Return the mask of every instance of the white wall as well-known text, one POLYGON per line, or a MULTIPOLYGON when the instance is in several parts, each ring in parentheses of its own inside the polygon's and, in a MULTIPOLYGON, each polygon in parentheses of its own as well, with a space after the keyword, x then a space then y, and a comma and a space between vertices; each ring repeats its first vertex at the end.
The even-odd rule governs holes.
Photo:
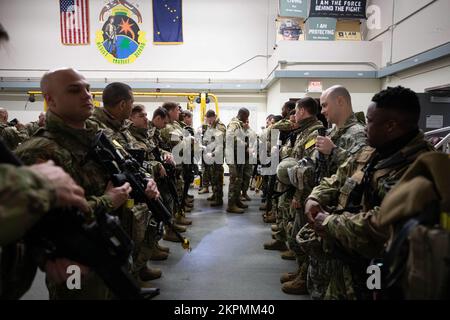
POLYGON ((450 56, 424 65, 416 68, 413 68, 403 72, 384 78, 382 82, 382 87, 402 85, 402 86, 410 88, 416 92, 421 93, 425 92, 426 89, 438 86, 450 84, 450 56))
POLYGON ((158 78, 179 79, 183 78, 206 79, 210 78, 223 79, 261 79, 266 77, 266 58, 260 57, 254 59, 233 71, 227 71, 256 55, 267 55, 269 0, 230 0, 222 1, 200 0, 183 0, 183 18, 184 44, 164 46, 152 44, 152 8, 150 0, 137 0, 143 19, 141 30, 147 32, 147 45, 141 55, 134 63, 126 65, 112 64, 102 57, 95 45, 95 33, 104 24, 99 22, 98 17, 104 1, 98 0, 90 0, 90 45, 82 46, 63 46, 60 42, 59 11, 58 1, 52 0, 29 1, 25 0, 0 0, 0 21, 9 32, 11 40, 6 46, 8 51, 0 50, 0 72, 1 76, 39 77, 44 70, 65 66, 72 66, 83 71, 88 78, 158 78), (15 71, 6 71, 1 69, 12 69, 15 71))
POLYGON ((403 60, 449 42, 450 40, 450 21, 448 18, 448 12, 450 12, 450 1, 446 0, 372 0, 368 3, 381 7, 381 25, 380 29, 368 30, 364 31, 366 40, 378 41, 383 43, 383 49, 382 66, 386 66, 389 63, 395 63, 403 60), (391 41, 393 45, 391 49, 391 41))

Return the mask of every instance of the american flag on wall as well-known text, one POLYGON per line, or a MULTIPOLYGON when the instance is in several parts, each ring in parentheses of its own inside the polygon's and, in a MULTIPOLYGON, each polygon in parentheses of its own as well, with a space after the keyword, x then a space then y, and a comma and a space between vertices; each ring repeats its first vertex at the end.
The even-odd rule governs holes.
POLYGON ((89 15, 88 0, 60 0, 60 18, 61 38, 61 42, 65 45, 82 45, 89 44, 89 15))

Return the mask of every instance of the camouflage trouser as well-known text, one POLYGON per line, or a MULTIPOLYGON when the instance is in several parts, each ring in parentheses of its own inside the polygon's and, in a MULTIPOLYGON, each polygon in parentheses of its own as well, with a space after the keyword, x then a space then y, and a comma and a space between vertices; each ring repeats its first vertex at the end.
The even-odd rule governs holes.
POLYGON ((203 188, 209 187, 210 183, 210 180, 212 180, 211 175, 211 167, 212 169, 213 165, 208 165, 204 163, 202 165, 202 183, 201 187, 205 187, 203 188))
POLYGON ((135 274, 144 267, 150 258, 153 251, 156 247, 156 228, 149 227, 150 215, 146 205, 140 204, 134 208, 135 217, 134 222, 133 228, 132 239, 135 245, 135 249, 133 255, 133 265, 132 270, 135 274))
POLYGON ((309 259, 309 263, 307 279, 307 285, 309 293, 313 299, 342 300, 369 299, 370 295, 366 286, 366 281, 367 275, 365 274, 364 263, 358 263, 358 268, 351 269, 347 263, 336 257, 338 253, 337 249, 330 251, 324 248, 329 245, 322 240, 318 240, 313 241, 314 245, 310 246, 311 250, 308 250, 309 259), (332 255, 326 252, 334 252, 332 255))
POLYGON ((232 205, 236 205, 236 204, 239 200, 242 189, 243 178, 244 174, 244 165, 240 164, 230 164, 229 167, 230 179, 228 197, 228 206, 232 205))
POLYGON ((212 190, 214 195, 215 201, 223 201, 223 181, 224 169, 222 164, 214 164, 212 165, 208 165, 209 173, 211 180, 212 190))
POLYGON ((243 178, 242 187, 242 193, 246 193, 248 190, 250 185, 250 181, 253 173, 253 165, 251 164, 244 164, 243 178))
POLYGON ((91 270, 86 276, 87 277, 82 277, 80 285, 81 289, 79 290, 75 289, 71 290, 68 289, 66 282, 60 284, 56 284, 52 282, 46 277, 46 285, 48 289, 49 293, 49 299, 52 300, 109 300, 113 298, 112 292, 108 288, 100 277, 91 270))
MULTIPOLYGON (((177 166, 176 173, 176 186, 178 198, 181 203, 181 199, 183 199, 184 185, 183 174, 183 170, 181 166, 177 166)), ((182 208, 177 208, 176 212, 175 217, 178 218, 182 216, 185 216, 184 211, 184 204, 181 204, 182 208)))
POLYGON ((289 221, 287 229, 287 240, 288 246, 295 254, 297 263, 301 266, 302 264, 307 262, 308 257, 305 253, 300 247, 296 240, 296 237, 301 228, 306 224, 306 217, 302 208, 298 209, 291 208, 291 217, 294 217, 294 221, 289 221))
POLYGON ((285 242, 287 241, 287 229, 289 221, 291 220, 290 215, 291 200, 287 191, 279 197, 278 202, 278 206, 276 206, 277 210, 277 219, 276 223, 278 227, 278 231, 275 234, 275 238, 280 241, 285 242))

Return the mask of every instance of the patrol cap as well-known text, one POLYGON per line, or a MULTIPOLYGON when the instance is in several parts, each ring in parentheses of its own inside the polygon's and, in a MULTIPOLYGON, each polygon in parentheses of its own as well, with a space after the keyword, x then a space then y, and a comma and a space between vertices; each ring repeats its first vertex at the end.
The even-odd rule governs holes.
POLYGON ((284 159, 278 164, 277 169, 277 177, 280 182, 286 185, 291 185, 291 182, 289 178, 288 170, 298 164, 298 162, 295 158, 289 157, 284 159))

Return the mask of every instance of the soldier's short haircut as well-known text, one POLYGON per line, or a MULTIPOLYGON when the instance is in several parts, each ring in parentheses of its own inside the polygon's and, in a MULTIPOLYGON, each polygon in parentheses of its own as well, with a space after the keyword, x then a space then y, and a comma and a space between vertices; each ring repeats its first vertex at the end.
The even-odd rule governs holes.
POLYGON ((188 110, 184 110, 183 112, 182 110, 183 117, 193 118, 192 117, 193 115, 191 114, 193 113, 188 110))
POLYGON ((168 117, 168 112, 165 108, 161 107, 158 107, 153 113, 152 119, 154 119, 159 116, 160 117, 163 119, 167 117, 168 117))
POLYGON ((310 97, 306 97, 297 101, 296 106, 298 109, 302 108, 308 112, 308 114, 315 116, 318 112, 318 106, 316 100, 310 97))
POLYGON ((351 96, 349 92, 344 86, 340 85, 336 85, 327 89, 328 93, 329 91, 329 96, 335 99, 336 98, 340 96, 344 98, 349 106, 350 104, 351 106, 351 96))
POLYGON ((205 117, 206 115, 206 119, 207 118, 215 117, 216 115, 215 111, 210 109, 210 110, 207 111, 205 117))
POLYGON ((162 106, 162 108, 166 109, 169 112, 176 108, 179 108, 179 104, 174 102, 165 102, 162 106))
POLYGON ((283 107, 287 108, 289 112, 294 109, 295 109, 296 105, 296 101, 290 100, 286 102, 285 102, 283 106, 283 107))
POLYGON ((390 110, 398 115, 397 120, 407 127, 417 127, 420 116, 420 111, 421 111, 419 99, 416 93, 410 89, 400 86, 395 87, 388 87, 373 96, 372 101, 376 103, 376 108, 390 110))
POLYGON ((243 117, 248 118, 250 114, 249 110, 246 108, 240 108, 237 115, 239 119, 242 119, 243 117))
POLYGON ((269 114, 266 118, 266 120, 270 120, 269 119, 271 120, 274 116, 273 114, 269 114))
POLYGON ((274 123, 275 123, 283 119, 284 118, 280 115, 277 115, 273 116, 273 119, 274 123))
POLYGON ((127 101, 132 98, 131 92, 132 90, 130 86, 124 83, 118 82, 114 82, 107 85, 103 91, 102 98, 104 107, 109 108, 113 108, 123 100, 127 101))
POLYGON ((140 104, 135 104, 137 105, 134 105, 131 112, 131 116, 133 116, 137 113, 140 113, 145 111, 145 107, 144 106, 140 104))
POLYGON ((294 110, 296 109, 292 110, 289 112, 289 116, 291 116, 296 114, 296 110, 294 110))

